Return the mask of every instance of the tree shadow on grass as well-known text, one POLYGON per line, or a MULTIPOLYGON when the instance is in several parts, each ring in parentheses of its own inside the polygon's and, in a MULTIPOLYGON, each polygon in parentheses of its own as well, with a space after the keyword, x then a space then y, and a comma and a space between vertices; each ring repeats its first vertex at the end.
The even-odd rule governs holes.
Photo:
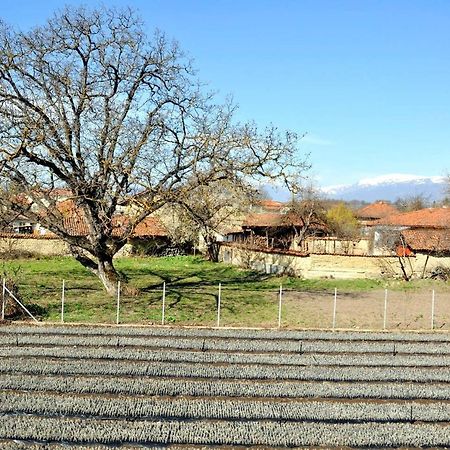
POLYGON ((223 274, 215 272, 214 277, 209 276, 205 276, 201 273, 194 276, 190 274, 188 275, 175 276, 165 271, 147 271, 147 274, 151 276, 157 277, 163 281, 149 284, 141 289, 142 292, 150 292, 156 289, 162 289, 164 283, 172 289, 178 289, 187 288, 191 289, 200 288, 216 287, 220 284, 224 287, 239 289, 236 285, 248 283, 256 283, 265 281, 269 278, 265 273, 251 272, 244 277, 238 274, 231 276, 224 277, 223 274))

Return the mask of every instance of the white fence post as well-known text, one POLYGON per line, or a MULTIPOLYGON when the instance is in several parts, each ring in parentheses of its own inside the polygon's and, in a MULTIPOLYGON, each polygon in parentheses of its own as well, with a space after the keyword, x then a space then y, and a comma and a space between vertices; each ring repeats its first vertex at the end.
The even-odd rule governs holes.
POLYGON ((64 317, 65 299, 65 280, 62 281, 62 286, 61 303, 61 323, 64 323, 64 317))
POLYGON ((387 308, 388 294, 388 290, 386 289, 385 288, 384 305, 383 323, 383 330, 386 330, 387 322, 387 308))
POLYGON ((120 281, 118 281, 117 294, 117 306, 116 321, 117 326, 119 323, 120 304, 120 281))
POLYGON ((434 325, 435 307, 435 291, 433 288, 432 292, 432 296, 431 313, 431 328, 432 330, 434 329, 434 325))
POLYGON ((217 327, 220 327, 220 322, 221 304, 221 283, 219 283, 218 299, 218 303, 217 308, 218 306, 217 313, 217 327))
POLYGON ((280 283, 279 296, 278 314, 278 328, 281 328, 282 307, 282 286, 280 283))
POLYGON ((335 288, 334 295, 333 315, 333 323, 332 328, 334 331, 336 324, 336 317, 337 299, 337 288, 335 288))
POLYGON ((2 283, 3 288, 2 291, 2 306, 1 315, 1 319, 4 320, 5 316, 6 300, 5 291, 6 283, 5 278, 3 278, 2 283))
POLYGON ((163 286, 162 301, 162 317, 161 322, 163 326, 165 323, 165 306, 166 288, 166 284, 167 283, 163 282, 163 286))

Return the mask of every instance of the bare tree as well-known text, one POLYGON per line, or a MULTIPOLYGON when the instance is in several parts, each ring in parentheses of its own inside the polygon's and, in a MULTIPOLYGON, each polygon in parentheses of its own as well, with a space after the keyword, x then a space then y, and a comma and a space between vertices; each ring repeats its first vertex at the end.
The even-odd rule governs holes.
POLYGON ((445 178, 445 185, 444 189, 442 202, 442 206, 450 206, 450 173, 447 173, 446 177, 445 178))
POLYGON ((257 190, 247 183, 239 183, 238 180, 223 180, 207 185, 199 185, 192 191, 192 195, 188 198, 179 198, 178 210, 184 226, 191 234, 195 233, 202 238, 205 245, 208 259, 217 263, 219 254, 219 248, 218 235, 222 234, 230 228, 242 224, 242 215, 247 211, 249 206, 258 195, 257 190))
POLYGON ((129 10, 66 8, 42 26, 21 33, 0 22, 0 183, 14 195, 0 199, 5 207, 39 222, 69 244, 72 253, 80 263, 98 275, 108 292, 114 295, 118 276, 113 264, 113 257, 127 241, 137 224, 162 206, 189 197, 198 187, 224 180, 246 182, 251 178, 280 177, 287 183, 294 174, 302 171, 307 166, 297 153, 297 136, 289 132, 282 134, 273 127, 261 132, 252 124, 235 124, 233 120, 234 107, 231 103, 216 105, 211 97, 202 94, 189 63, 176 45, 157 32, 149 42, 136 14, 129 10), (86 233, 77 236, 67 226, 67 218, 58 206, 58 197, 53 193, 60 188, 68 189, 77 215, 85 223, 86 233), (121 205, 127 205, 128 220, 116 220, 121 205))
POLYGON ((408 197, 398 198, 394 203, 398 210, 402 212, 407 212, 420 210, 429 207, 431 203, 430 198, 425 196, 424 194, 415 194, 417 195, 406 196, 408 197))
POLYGON ((324 201, 318 189, 311 185, 300 187, 296 196, 294 196, 289 206, 289 210, 286 216, 286 222, 292 225, 294 232, 294 238, 299 246, 308 237, 317 235, 318 233, 322 234, 326 228, 326 211, 324 201))

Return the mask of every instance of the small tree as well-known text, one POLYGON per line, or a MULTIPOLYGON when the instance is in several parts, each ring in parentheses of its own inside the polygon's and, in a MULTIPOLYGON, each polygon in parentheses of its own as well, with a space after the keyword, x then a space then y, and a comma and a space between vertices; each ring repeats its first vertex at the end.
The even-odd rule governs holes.
POLYGON ((444 197, 442 201, 442 205, 445 206, 450 206, 450 174, 448 174, 447 173, 446 180, 444 191, 444 197))
POLYGON ((420 210, 426 208, 430 206, 430 199, 422 194, 416 194, 418 195, 406 196, 408 197, 398 198, 394 203, 398 210, 403 212, 407 212, 420 210))
POLYGON ((177 210, 182 224, 186 232, 191 235, 195 233, 202 238, 206 247, 206 251, 208 259, 217 263, 219 254, 219 244, 217 240, 217 235, 223 233, 228 228, 232 227, 237 221, 241 223, 242 215, 256 197, 258 192, 249 185, 241 183, 236 179, 234 183, 230 180, 222 180, 207 186, 197 186, 190 197, 186 199, 180 199, 177 210))
POLYGON ((332 207, 327 211, 326 216, 329 226, 332 231, 338 238, 347 239, 354 239, 360 236, 360 229, 359 224, 352 210, 346 206, 342 201, 336 205, 332 207))
POLYGON ((12 194, 0 199, 4 208, 26 215, 54 233, 69 244, 71 252, 78 261, 98 276, 109 293, 115 295, 118 276, 112 257, 124 246, 137 224, 164 205, 184 203, 197 189, 225 180, 249 183, 249 179, 278 178, 287 181, 307 167, 297 150, 297 136, 293 133, 279 133, 274 126, 260 132, 253 124, 235 124, 233 118, 235 107, 229 102, 224 105, 215 105, 211 96, 202 93, 190 65, 176 43, 170 42, 158 32, 149 40, 137 15, 129 10, 101 9, 91 10, 81 8, 67 8, 43 25, 28 32, 18 32, 0 22, 0 184, 12 194), (59 188, 68 189, 76 214, 85 227, 85 233, 73 233, 54 193, 59 188), (128 220, 117 220, 122 205, 127 205, 128 220), (14 196, 13 185, 20 191, 14 196))
POLYGON ((326 230, 326 211, 324 201, 318 190, 312 186, 308 186, 300 189, 289 205, 289 211, 286 217, 286 221, 291 223, 294 230, 294 239, 299 246, 307 237, 316 235, 322 233, 326 230))

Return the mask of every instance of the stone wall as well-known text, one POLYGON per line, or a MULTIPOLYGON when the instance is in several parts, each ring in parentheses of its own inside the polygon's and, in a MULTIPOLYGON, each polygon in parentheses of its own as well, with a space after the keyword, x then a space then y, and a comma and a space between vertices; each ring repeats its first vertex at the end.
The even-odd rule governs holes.
MULTIPOLYGON (((402 277, 402 270, 398 257, 390 256, 369 256, 335 255, 313 254, 305 255, 253 250, 231 244, 222 244, 220 250, 219 260, 223 262, 268 273, 286 273, 307 278, 366 278, 395 277, 402 277)), ((420 277, 425 267, 425 274, 429 274, 432 270, 438 266, 450 267, 450 257, 428 257, 420 254, 415 257, 404 258, 403 262, 408 275, 412 274, 416 277, 420 277)))
POLYGON ((47 238, 30 235, 31 236, 26 238, 4 237, 0 237, 0 252, 5 253, 30 254, 44 256, 62 256, 70 254, 66 243, 59 239, 53 238, 47 238))
POLYGON ((366 255, 370 254, 370 240, 365 238, 356 240, 348 240, 331 237, 310 237, 305 239, 302 243, 301 249, 307 253, 333 254, 352 255, 366 255))
MULTIPOLYGON (((40 256, 70 256, 70 252, 67 244, 60 239, 56 238, 41 237, 34 235, 30 235, 30 237, 22 237, 18 238, 14 237, 0 237, 0 253, 7 254, 26 254, 40 256)), ((133 244, 127 243, 115 256, 117 257, 128 256, 132 255, 133 251, 133 244)))

